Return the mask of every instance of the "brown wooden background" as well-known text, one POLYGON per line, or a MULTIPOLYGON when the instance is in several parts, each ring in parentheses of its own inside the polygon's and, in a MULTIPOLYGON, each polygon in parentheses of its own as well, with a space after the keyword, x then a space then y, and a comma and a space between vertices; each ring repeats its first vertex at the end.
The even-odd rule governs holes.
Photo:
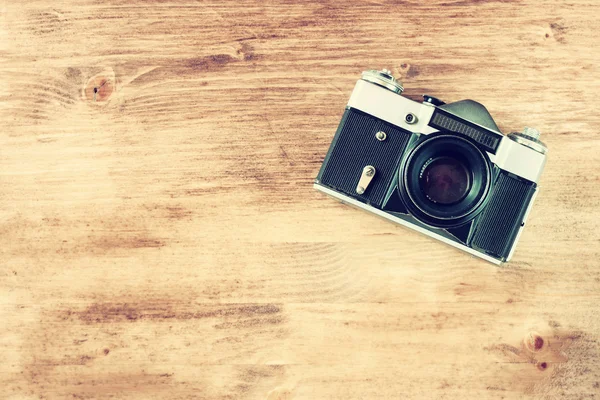
POLYGON ((600 93, 598 33, 600 3, 593 0, 477 0, 308 2, 270 1, 126 1, 122 0, 20 1, 3 0, 0 11, 0 397, 11 399, 164 398, 185 399, 600 399, 600 116, 597 103, 600 93), (359 72, 384 66, 403 78, 407 96, 417 100, 424 92, 451 102, 470 97, 485 104, 505 133, 530 125, 539 128, 551 150, 540 193, 513 261, 502 269, 327 198, 311 188, 359 72))

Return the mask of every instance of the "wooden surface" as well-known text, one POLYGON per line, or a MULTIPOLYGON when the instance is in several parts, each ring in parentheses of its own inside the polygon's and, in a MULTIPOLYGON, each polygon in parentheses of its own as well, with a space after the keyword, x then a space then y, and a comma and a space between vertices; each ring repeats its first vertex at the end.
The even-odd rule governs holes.
POLYGON ((66 1, 0 1, 0 397, 11 399, 163 398, 200 399, 600 399, 600 112, 600 54, 597 42, 600 3, 592 0, 502 0, 374 1, 303 3, 280 1, 251 2, 82 0, 66 1), (325 197, 311 187, 354 84, 362 69, 387 67, 404 80, 407 96, 416 100, 423 92, 452 102, 469 97, 486 104, 504 133, 532 126, 540 129, 551 151, 538 198, 512 263, 500 268, 325 197))

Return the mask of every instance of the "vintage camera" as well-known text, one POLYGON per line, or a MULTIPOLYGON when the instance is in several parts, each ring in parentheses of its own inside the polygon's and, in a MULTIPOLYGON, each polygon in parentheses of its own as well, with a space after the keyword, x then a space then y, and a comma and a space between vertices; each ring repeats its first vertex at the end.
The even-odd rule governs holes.
POLYGON ((494 263, 499 264, 511 258, 537 191, 537 184, 545 164, 547 148, 539 139, 539 131, 530 128, 504 136, 484 106, 472 100, 465 100, 447 104, 433 97, 424 96, 424 103, 416 102, 402 96, 403 87, 388 70, 376 71, 365 71, 354 88, 338 129, 315 182, 315 188, 343 202, 360 208, 430 236, 494 263))

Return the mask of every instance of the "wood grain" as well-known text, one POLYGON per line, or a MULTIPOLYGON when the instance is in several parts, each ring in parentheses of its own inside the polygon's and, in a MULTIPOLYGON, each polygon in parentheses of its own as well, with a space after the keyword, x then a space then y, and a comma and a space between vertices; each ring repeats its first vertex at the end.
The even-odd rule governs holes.
POLYGON ((600 116, 595 103, 600 94, 600 55, 597 39, 600 4, 591 0, 431 0, 296 3, 280 0, 258 2, 81 0, 3 2, 0 9, 0 397, 10 399, 162 398, 236 399, 600 399, 600 171, 600 116), (363 69, 387 67, 403 79, 408 97, 416 99, 425 92, 450 102, 470 97, 485 104, 505 133, 531 125, 541 130, 550 150, 541 190, 513 261, 501 269, 397 226, 339 204, 313 191, 311 187, 355 81, 363 69))

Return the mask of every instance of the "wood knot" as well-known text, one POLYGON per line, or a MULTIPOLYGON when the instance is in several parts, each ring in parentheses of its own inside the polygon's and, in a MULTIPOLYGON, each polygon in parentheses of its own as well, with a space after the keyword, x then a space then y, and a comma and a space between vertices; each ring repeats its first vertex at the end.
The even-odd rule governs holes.
POLYGON ((420 71, 418 67, 415 65, 407 63, 404 63, 400 65, 400 71, 404 79, 409 79, 417 76, 420 75, 420 71))
POLYGON ((539 370, 542 371, 546 370, 548 366, 548 363, 544 361, 545 362, 538 362, 536 365, 539 370))
POLYGON ((96 103, 104 103, 108 101, 115 89, 115 78, 114 73, 111 68, 90 78, 85 85, 83 91, 83 96, 86 101, 96 103))
POLYGON ((533 352, 537 352, 541 350, 543 348, 544 344, 544 340, 540 335, 535 332, 531 332, 524 340, 526 348, 529 350, 533 352))

